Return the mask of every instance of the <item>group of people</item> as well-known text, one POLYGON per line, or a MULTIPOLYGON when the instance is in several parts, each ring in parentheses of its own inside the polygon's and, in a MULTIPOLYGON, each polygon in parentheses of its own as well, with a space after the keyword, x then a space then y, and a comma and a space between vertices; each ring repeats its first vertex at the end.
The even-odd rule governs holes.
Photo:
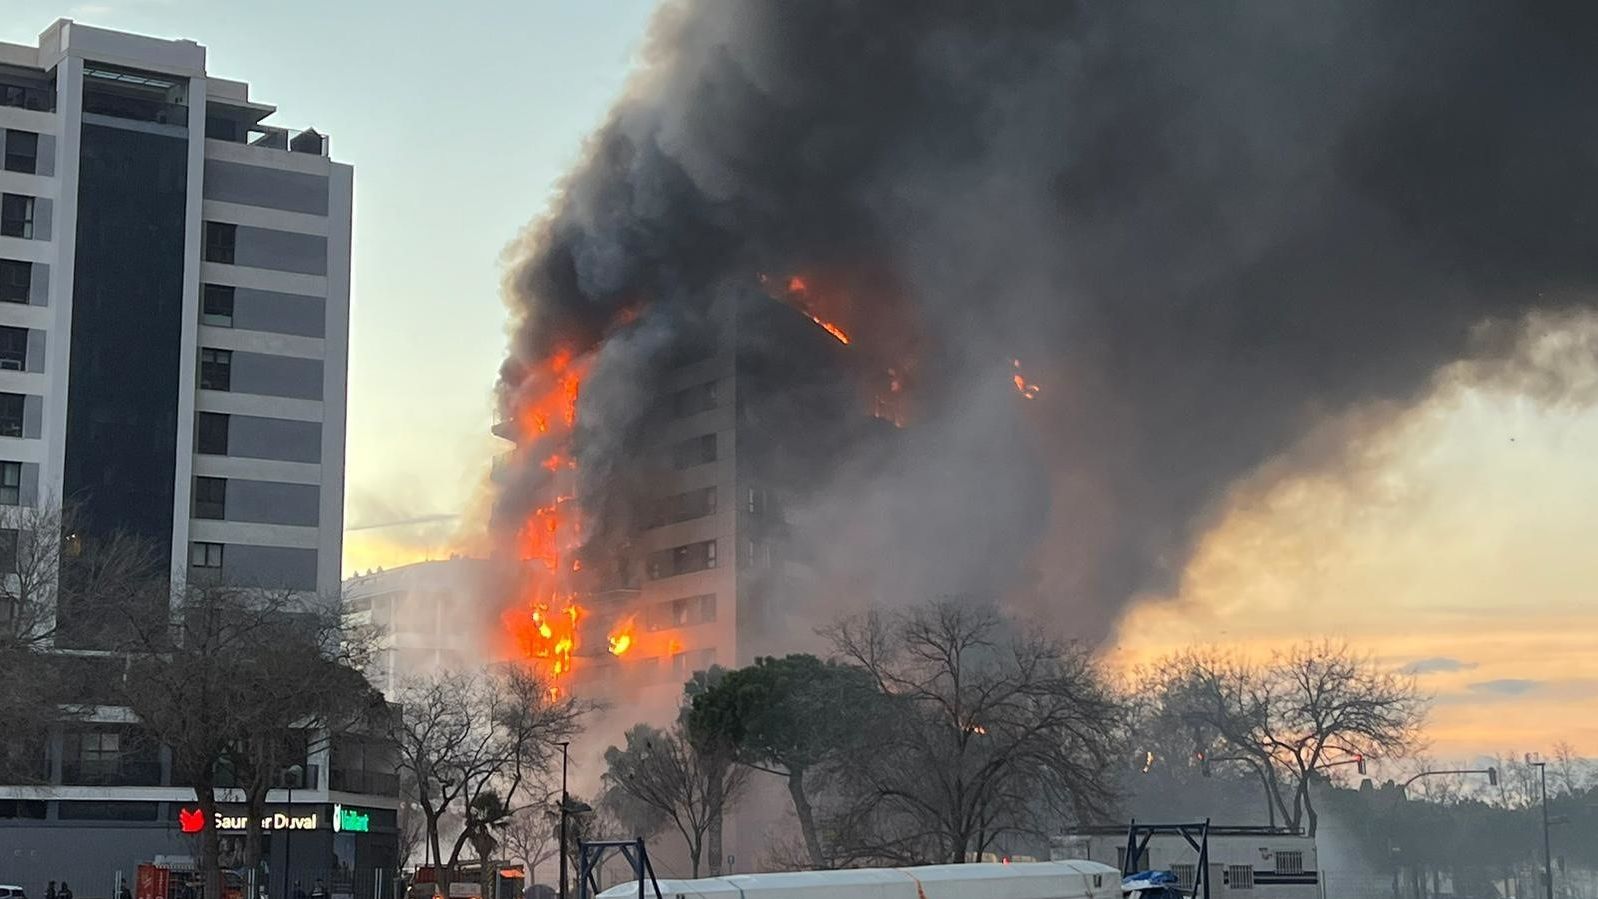
POLYGON ((44 895, 44 899, 73 899, 73 894, 67 882, 63 880, 58 891, 56 881, 49 881, 44 895))

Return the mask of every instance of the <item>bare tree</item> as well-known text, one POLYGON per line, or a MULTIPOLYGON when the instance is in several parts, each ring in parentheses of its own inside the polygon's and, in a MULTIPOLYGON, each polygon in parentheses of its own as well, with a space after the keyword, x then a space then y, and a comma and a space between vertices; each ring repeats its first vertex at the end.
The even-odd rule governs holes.
POLYGON ((339 737, 360 733, 386 737, 392 711, 359 671, 370 649, 365 634, 349 627, 336 599, 312 598, 284 590, 258 591, 253 599, 260 607, 277 611, 264 621, 258 638, 246 658, 254 687, 246 702, 237 707, 239 737, 229 745, 225 758, 246 798, 245 864, 257 869, 262 861, 263 836, 261 826, 268 792, 291 784, 304 787, 305 762, 313 746, 326 746, 339 737))
POLYGON ((1358 757, 1398 758, 1416 748, 1427 704, 1412 678, 1384 670, 1340 643, 1307 643, 1273 655, 1267 663, 1257 664, 1242 658, 1208 652, 1186 652, 1160 664, 1163 675, 1149 687, 1158 697, 1164 716, 1193 735, 1195 751, 1256 760, 1267 793, 1286 825, 1316 833, 1318 818, 1310 789, 1332 764, 1352 762, 1358 757))
POLYGON ((471 827, 463 827, 446 856, 442 847, 440 822, 452 809, 472 825, 495 826, 501 817, 511 814, 522 791, 543 782, 557 753, 556 745, 579 731, 582 718, 593 705, 571 697, 553 699, 547 686, 528 668, 511 664, 489 671, 439 673, 403 686, 399 699, 404 712, 395 719, 391 735, 399 750, 400 768, 416 789, 415 800, 422 814, 426 846, 433 862, 454 868, 472 833, 471 827), (496 818, 491 821, 474 820, 470 810, 487 808, 482 797, 492 793, 498 798, 496 818))
POLYGON ((694 743, 681 722, 664 731, 640 723, 627 731, 624 747, 611 746, 604 753, 608 768, 603 777, 606 786, 670 821, 682 836, 692 865, 692 876, 698 877, 709 831, 730 804, 735 801, 747 780, 749 768, 732 764, 722 752, 703 752, 694 743))
POLYGON ((503 823, 500 834, 501 844, 506 851, 523 864, 529 884, 536 882, 538 868, 555 857, 558 852, 558 834, 551 828, 549 808, 552 801, 558 805, 558 796, 545 795, 540 801, 523 807, 510 815, 503 823))
POLYGON ((1586 789, 1590 775, 1590 767, 1588 761, 1577 754, 1574 746, 1567 741, 1561 740, 1554 745, 1552 762, 1549 767, 1555 786, 1552 793, 1570 796, 1577 795, 1586 789))
POLYGON ((840 622, 826 631, 839 655, 869 673, 888 702, 879 729, 845 769, 853 781, 846 790, 859 798, 831 822, 842 846, 851 845, 858 860, 968 862, 1009 836, 1039 837, 1067 817, 1080 819, 1105 808, 1112 799, 1110 769, 1120 750, 1121 710, 1084 647, 1052 638, 1038 624, 1008 621, 990 605, 945 598, 890 617, 874 613, 840 622))

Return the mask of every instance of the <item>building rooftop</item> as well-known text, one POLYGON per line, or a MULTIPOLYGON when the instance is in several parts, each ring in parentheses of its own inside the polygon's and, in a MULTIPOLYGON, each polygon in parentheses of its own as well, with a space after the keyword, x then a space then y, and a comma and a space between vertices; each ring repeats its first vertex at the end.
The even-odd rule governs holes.
POLYGON ((53 85, 45 76, 64 60, 74 58, 86 61, 85 75, 94 77, 99 105, 90 110, 86 96, 86 111, 174 124, 188 124, 188 108, 194 105, 187 96, 188 78, 205 78, 205 134, 208 139, 322 156, 328 155, 328 137, 315 129, 295 130, 263 123, 278 107, 250 99, 248 83, 206 74, 207 48, 191 40, 159 38, 93 27, 63 17, 41 32, 37 46, 0 42, 0 104, 54 112, 55 100, 53 85))

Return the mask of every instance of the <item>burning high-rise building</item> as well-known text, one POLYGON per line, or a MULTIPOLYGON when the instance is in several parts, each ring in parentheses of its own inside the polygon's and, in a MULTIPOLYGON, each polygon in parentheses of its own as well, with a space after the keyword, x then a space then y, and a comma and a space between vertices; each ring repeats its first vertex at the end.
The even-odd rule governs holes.
POLYGON ((497 391, 506 433, 519 445, 499 478, 493 529, 503 553, 534 562, 507 622, 507 646, 562 670, 607 671, 606 648, 660 665, 663 684, 705 662, 739 663, 764 632, 791 649, 834 612, 949 595, 977 594, 1041 612, 1087 640, 1105 636, 1129 601, 1174 590, 1198 539, 1251 478, 1310 464, 1336 470, 1346 455, 1307 449, 1307 437, 1346 421, 1350 447, 1431 392, 1453 361, 1507 358, 1528 326, 1591 327, 1594 291, 1592 119, 1584 93, 1595 59, 1572 36, 1591 31, 1593 10, 1470 2, 1415 8, 1365 0, 1289 12, 1272 3, 1218 5, 685 0, 665 6, 638 73, 544 217, 517 246, 504 288, 514 324, 497 391), (773 449, 751 454, 750 384, 801 397, 829 379, 807 353, 831 353, 876 416, 909 425, 886 451, 862 450, 848 427, 835 450, 802 401, 762 419, 773 449), (823 461, 779 493, 784 568, 816 575, 814 589, 764 595, 744 566, 766 564, 748 489, 768 489, 750 459, 823 461), (710 360, 677 367, 672 356, 708 333, 722 335, 710 360), (782 310, 807 336, 744 315, 754 308, 782 310))
MULTIPOLYGON (((893 431, 890 399, 874 394, 851 355, 849 334, 807 303, 801 278, 735 291, 692 328, 676 327, 648 351, 656 377, 630 386, 628 404, 640 410, 621 431, 589 429, 579 409, 605 415, 605 398, 584 399, 581 374, 592 360, 569 359, 552 368, 521 414, 503 421, 496 432, 516 442, 526 483, 532 514, 518 527, 511 550, 524 559, 521 598, 504 617, 508 654, 545 662, 556 686, 600 697, 622 696, 671 708, 687 677, 714 664, 733 666, 806 639, 813 619, 810 604, 819 584, 802 540, 794 539, 788 506, 825 478, 826 466, 893 431), (626 446, 613 470, 589 473, 582 469, 585 439, 621 439, 626 446)), ((634 318, 618 323, 612 335, 619 342, 651 342, 650 322, 634 318)))

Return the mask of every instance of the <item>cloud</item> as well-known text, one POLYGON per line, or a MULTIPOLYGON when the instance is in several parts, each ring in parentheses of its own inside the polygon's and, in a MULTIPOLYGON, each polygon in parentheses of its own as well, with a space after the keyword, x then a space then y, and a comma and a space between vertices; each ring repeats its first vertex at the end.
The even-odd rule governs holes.
POLYGON ((1474 692, 1505 696, 1520 696, 1543 687, 1545 682, 1529 679, 1506 678, 1467 684, 1468 689, 1474 692))
POLYGON ((1419 659, 1399 669, 1402 673, 1410 675, 1422 675, 1459 672, 1478 668, 1478 663, 1468 662, 1453 658, 1440 656, 1419 659))

